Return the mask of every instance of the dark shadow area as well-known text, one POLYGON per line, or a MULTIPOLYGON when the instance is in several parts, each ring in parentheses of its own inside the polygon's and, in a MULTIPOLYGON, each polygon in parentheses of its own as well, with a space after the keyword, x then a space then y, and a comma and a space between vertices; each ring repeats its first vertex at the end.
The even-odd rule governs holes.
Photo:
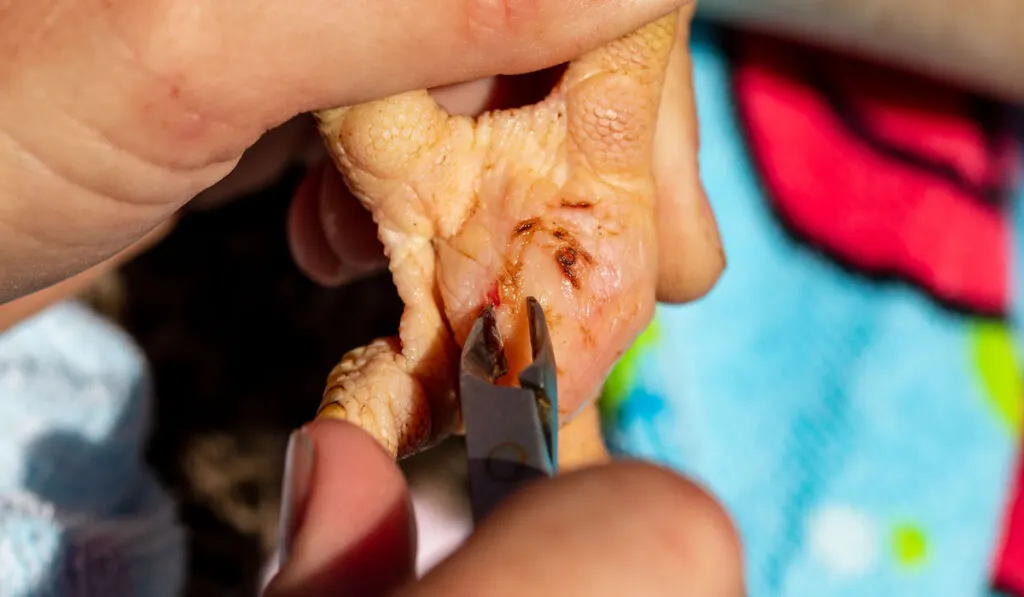
POLYGON ((315 415, 328 372, 346 351, 378 337, 395 334, 402 306, 387 274, 339 289, 322 289, 306 279, 293 264, 285 240, 286 211, 301 172, 290 172, 278 186, 215 210, 187 214, 166 240, 125 268, 126 300, 123 323, 149 356, 157 392, 156 424, 148 456, 164 484, 174 492, 190 535, 190 597, 254 595, 260 569, 273 546, 284 451, 288 433, 315 415))
POLYGON ((519 108, 532 105, 543 101, 551 92, 563 76, 568 65, 566 63, 542 70, 518 75, 504 75, 496 78, 494 87, 487 105, 489 110, 505 110, 519 108))

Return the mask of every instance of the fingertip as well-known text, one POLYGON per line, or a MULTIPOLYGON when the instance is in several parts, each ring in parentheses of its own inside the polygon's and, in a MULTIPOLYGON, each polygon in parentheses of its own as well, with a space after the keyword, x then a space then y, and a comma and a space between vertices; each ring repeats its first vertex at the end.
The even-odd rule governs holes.
POLYGON ((415 531, 411 498, 403 475, 394 461, 371 436, 349 423, 332 420, 318 420, 303 428, 314 447, 315 459, 301 522, 289 543, 288 558, 265 592, 268 597, 313 597, 341 594, 360 596, 380 595, 414 578, 415 531))
POLYGON ((288 213, 287 232, 289 248, 295 263, 302 272, 316 283, 328 287, 335 287, 373 274, 386 268, 387 260, 376 234, 376 226, 370 214, 348 190, 340 174, 330 161, 323 161, 311 168, 296 190, 288 213))
POLYGON ((393 479, 402 480, 401 473, 393 459, 373 437, 355 425, 338 419, 318 418, 303 427, 303 429, 314 441, 326 460, 338 459, 340 463, 360 469, 364 467, 386 476, 399 475, 393 479))

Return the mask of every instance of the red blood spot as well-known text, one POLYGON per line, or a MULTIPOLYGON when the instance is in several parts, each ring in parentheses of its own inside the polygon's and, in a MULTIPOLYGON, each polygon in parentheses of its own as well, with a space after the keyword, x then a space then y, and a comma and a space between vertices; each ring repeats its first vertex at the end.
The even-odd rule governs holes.
POLYGON ((501 303, 501 299, 499 290, 497 282, 491 288, 487 294, 486 297, 487 302, 495 308, 500 307, 501 303))

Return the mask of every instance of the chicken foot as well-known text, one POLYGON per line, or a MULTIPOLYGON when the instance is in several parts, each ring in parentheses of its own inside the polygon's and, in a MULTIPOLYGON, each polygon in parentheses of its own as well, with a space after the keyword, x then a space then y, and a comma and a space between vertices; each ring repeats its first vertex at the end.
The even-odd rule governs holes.
POLYGON ((462 430, 456 389, 458 353, 475 318, 487 304, 495 306, 508 357, 509 373, 501 382, 514 385, 517 374, 531 362, 524 298, 537 297, 546 312, 559 371, 559 421, 564 426, 596 398, 609 371, 653 316, 657 269, 657 246, 652 152, 661 90, 678 20, 672 14, 570 62, 562 78, 545 100, 527 107, 485 113, 475 119, 446 113, 426 91, 410 92, 356 106, 321 111, 315 115, 326 145, 352 192, 373 215, 399 295, 406 305, 397 338, 381 339, 347 354, 329 375, 318 417, 346 419, 371 433, 396 459, 412 455, 462 430))

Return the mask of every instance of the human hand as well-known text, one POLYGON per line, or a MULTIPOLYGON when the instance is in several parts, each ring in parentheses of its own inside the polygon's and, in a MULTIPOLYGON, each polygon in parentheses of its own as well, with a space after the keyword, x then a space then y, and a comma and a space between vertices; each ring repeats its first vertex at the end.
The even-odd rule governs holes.
POLYGON ((81 294, 122 265, 150 248, 164 238, 174 226, 173 218, 154 229, 118 253, 80 273, 39 291, 26 295, 9 302, 0 304, 0 334, 56 303, 81 294))
POLYGON ((563 597, 615 595, 737 597, 744 595, 739 543, 727 517, 716 503, 693 484, 665 470, 647 465, 623 462, 574 472, 526 488, 496 509, 463 546, 421 580, 413 580, 416 542, 410 494, 398 467, 370 436, 344 422, 318 421, 292 442, 289 461, 291 472, 290 524, 285 524, 287 560, 265 592, 265 597, 313 597, 344 594, 356 597, 439 595, 458 595, 563 597))
POLYGON ((174 214, 180 206, 227 175, 242 155, 264 132, 306 111, 356 103, 410 89, 432 87, 504 73, 528 72, 565 61, 676 9, 684 0, 519 2, 453 2, 437 0, 427 9, 393 1, 343 3, 324 1, 196 4, 186 0, 45 3, 17 0, 4 6, 0 27, 0 222, 0 301, 7 301, 71 276, 117 253, 174 214))

